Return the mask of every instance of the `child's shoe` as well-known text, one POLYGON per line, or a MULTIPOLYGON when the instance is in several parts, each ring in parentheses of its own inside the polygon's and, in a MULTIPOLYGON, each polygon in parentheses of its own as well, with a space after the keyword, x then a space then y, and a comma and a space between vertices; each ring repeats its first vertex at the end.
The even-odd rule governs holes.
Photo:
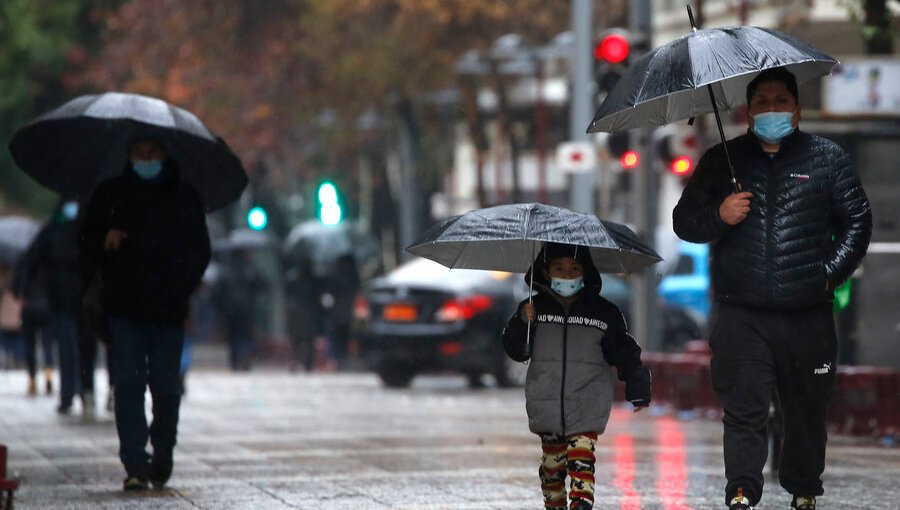
POLYGON ((790 508, 793 510, 816 510, 816 502, 815 497, 811 496, 794 496, 792 500, 790 508))
POLYGON ((573 501, 572 506, 571 504, 570 510, 592 510, 593 506, 591 502, 583 500, 579 500, 577 501, 573 501))

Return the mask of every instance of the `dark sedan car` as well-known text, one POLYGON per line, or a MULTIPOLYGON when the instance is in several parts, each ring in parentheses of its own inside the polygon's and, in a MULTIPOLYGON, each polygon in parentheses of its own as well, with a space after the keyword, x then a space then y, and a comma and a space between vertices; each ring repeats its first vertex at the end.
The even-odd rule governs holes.
MULTIPOLYGON (((361 355, 388 387, 405 387, 419 373, 450 372, 465 374, 472 386, 481 386, 484 375, 491 375, 499 386, 522 385, 527 366, 508 359, 502 348, 501 333, 507 321, 528 291, 522 274, 447 268, 430 260, 414 259, 385 276, 372 281, 357 304, 357 336, 361 355)), ((664 311, 664 338, 678 342, 699 337, 699 327, 678 310, 666 307, 664 311)), ((603 275, 603 295, 621 307, 627 314, 631 288, 626 281, 616 275, 603 275)))
POLYGON ((505 357, 500 338, 502 330, 524 292, 521 276, 509 273, 459 269, 451 270, 434 262, 423 259, 415 259, 401 266, 388 275, 374 280, 365 291, 363 303, 357 309, 362 319, 357 336, 362 356, 389 387, 405 387, 418 373, 450 371, 467 375, 472 386, 480 385, 484 374, 492 374, 499 386, 520 384, 524 377, 524 366, 505 357))

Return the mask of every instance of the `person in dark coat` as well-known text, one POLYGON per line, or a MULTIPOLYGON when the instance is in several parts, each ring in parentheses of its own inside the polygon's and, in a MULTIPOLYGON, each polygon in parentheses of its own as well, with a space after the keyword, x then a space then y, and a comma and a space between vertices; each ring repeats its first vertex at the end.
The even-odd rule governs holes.
POLYGON ((571 478, 569 496, 572 510, 590 510, 594 501, 594 447, 599 434, 604 432, 611 412, 613 393, 612 367, 616 367, 619 380, 626 381, 626 398, 638 411, 648 406, 651 400, 650 371, 642 365, 640 347, 629 333, 622 313, 618 307, 600 295, 602 279, 592 262, 588 248, 546 242, 525 279, 537 291, 531 299, 523 300, 503 331, 504 350, 515 361, 529 361, 525 389, 529 429, 541 438, 543 454, 539 473, 546 509, 564 510, 568 508, 565 487, 566 474, 571 478))
POLYGON ((328 311, 326 333, 330 342, 332 353, 338 366, 343 368, 348 361, 354 301, 359 291, 361 285, 359 272, 354 255, 350 253, 339 255, 335 260, 332 271, 326 278, 324 284, 325 292, 331 296, 331 307, 328 311))
POLYGON ((25 354, 28 377, 27 395, 32 396, 38 395, 38 382, 37 378, 38 366, 37 351, 39 340, 42 354, 44 381, 44 390, 47 395, 52 395, 54 390, 54 345, 53 340, 46 329, 50 316, 50 312, 47 298, 46 277, 42 273, 34 274, 31 264, 33 257, 30 252, 36 247, 33 241, 28 250, 18 261, 16 267, 12 282, 12 288, 15 295, 23 299, 22 318, 22 333, 25 339, 25 354))
POLYGON ((733 192, 723 143, 709 149, 701 159, 673 212, 675 234, 686 241, 712 244, 712 280, 717 308, 710 333, 712 384, 724 409, 724 455, 726 480, 726 503, 733 510, 747 510, 758 503, 762 495, 768 444, 766 425, 773 394, 777 392, 783 414, 783 439, 778 472, 781 485, 792 495, 792 509, 813 510, 823 490, 821 478, 825 463, 827 409, 834 388, 837 350, 832 308, 833 290, 851 275, 865 255, 873 227, 868 200, 848 154, 834 142, 799 130, 800 111, 797 81, 787 69, 777 68, 761 72, 747 87, 750 131, 726 143, 742 190, 733 192))
POLYGON ((309 257, 303 256, 297 258, 286 274, 286 287, 290 309, 289 324, 292 348, 292 360, 291 371, 297 371, 303 368, 310 372, 315 366, 315 339, 324 332, 324 317, 325 311, 322 305, 323 281, 313 270, 313 263, 309 257))
POLYGON ((181 396, 179 372, 190 296, 198 286, 210 258, 210 243, 202 202, 198 192, 181 181, 175 161, 168 157, 161 138, 147 137, 132 140, 125 172, 100 184, 87 204, 81 237, 81 278, 87 286, 99 271, 103 284, 102 300, 115 362, 115 418, 120 443, 119 456, 126 470, 124 490, 141 490, 153 486, 163 487, 171 475, 181 396), (153 419, 149 429, 144 410, 144 395, 148 384, 152 397, 153 419), (145 450, 148 438, 153 448, 152 458, 145 450))
MULTIPOLYGON (((80 393, 81 386, 79 349, 82 342, 81 307, 83 288, 79 275, 79 232, 78 205, 76 201, 65 200, 60 203, 49 222, 42 228, 21 260, 14 284, 14 292, 21 296, 26 294, 26 290, 37 284, 41 285, 48 310, 47 321, 42 333, 57 345, 59 362, 60 384, 60 399, 57 411, 65 415, 70 412, 75 395, 80 393)), ((89 413, 93 412, 92 402, 87 402, 82 394, 83 408, 89 413)))
POLYGON ((229 361, 231 369, 235 371, 250 371, 255 353, 255 331, 257 300, 266 283, 256 264, 253 250, 249 248, 240 248, 227 253, 227 264, 218 289, 219 297, 222 302, 221 316, 229 348, 229 361))

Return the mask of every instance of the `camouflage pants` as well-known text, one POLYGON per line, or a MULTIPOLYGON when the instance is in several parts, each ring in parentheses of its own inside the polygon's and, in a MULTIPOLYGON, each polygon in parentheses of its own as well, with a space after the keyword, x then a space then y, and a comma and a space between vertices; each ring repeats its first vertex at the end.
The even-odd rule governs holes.
POLYGON ((592 506, 594 499, 594 473, 596 433, 583 433, 564 437, 556 435, 541 435, 542 449, 543 453, 539 473, 545 506, 549 509, 565 509, 567 505, 565 486, 566 474, 570 479, 569 497, 573 505, 582 501, 592 506))

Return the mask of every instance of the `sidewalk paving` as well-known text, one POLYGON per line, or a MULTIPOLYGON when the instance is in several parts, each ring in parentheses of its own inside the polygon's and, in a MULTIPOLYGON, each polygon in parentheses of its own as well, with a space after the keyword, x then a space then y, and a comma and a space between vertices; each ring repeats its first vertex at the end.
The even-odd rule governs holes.
MULTIPOLYGON (((83 420, 78 405, 71 416, 57 416, 53 396, 25 397, 25 371, 0 371, 0 441, 10 446, 9 474, 22 482, 15 500, 17 509, 210 509, 542 510, 536 474, 540 445, 528 431, 521 389, 468 390, 462 378, 420 378, 407 390, 384 390, 375 376, 367 373, 295 374, 263 366, 249 373, 233 373, 217 367, 220 353, 205 352, 189 376, 188 394, 183 405, 175 469, 169 490, 127 494, 120 491, 124 474, 117 458, 118 443, 112 417, 102 408, 94 420, 83 420)), ((634 413, 616 407, 609 427, 597 446, 597 509, 711 510, 724 508, 720 492, 724 484, 720 422, 705 419, 683 420, 666 414, 634 413)), ((898 509, 896 483, 900 476, 900 448, 878 446, 873 440, 841 437, 832 439, 821 509, 898 509)), ((787 509, 789 497, 770 479, 761 509, 787 509)), ((105 376, 98 372, 98 402, 105 402, 105 376)))

